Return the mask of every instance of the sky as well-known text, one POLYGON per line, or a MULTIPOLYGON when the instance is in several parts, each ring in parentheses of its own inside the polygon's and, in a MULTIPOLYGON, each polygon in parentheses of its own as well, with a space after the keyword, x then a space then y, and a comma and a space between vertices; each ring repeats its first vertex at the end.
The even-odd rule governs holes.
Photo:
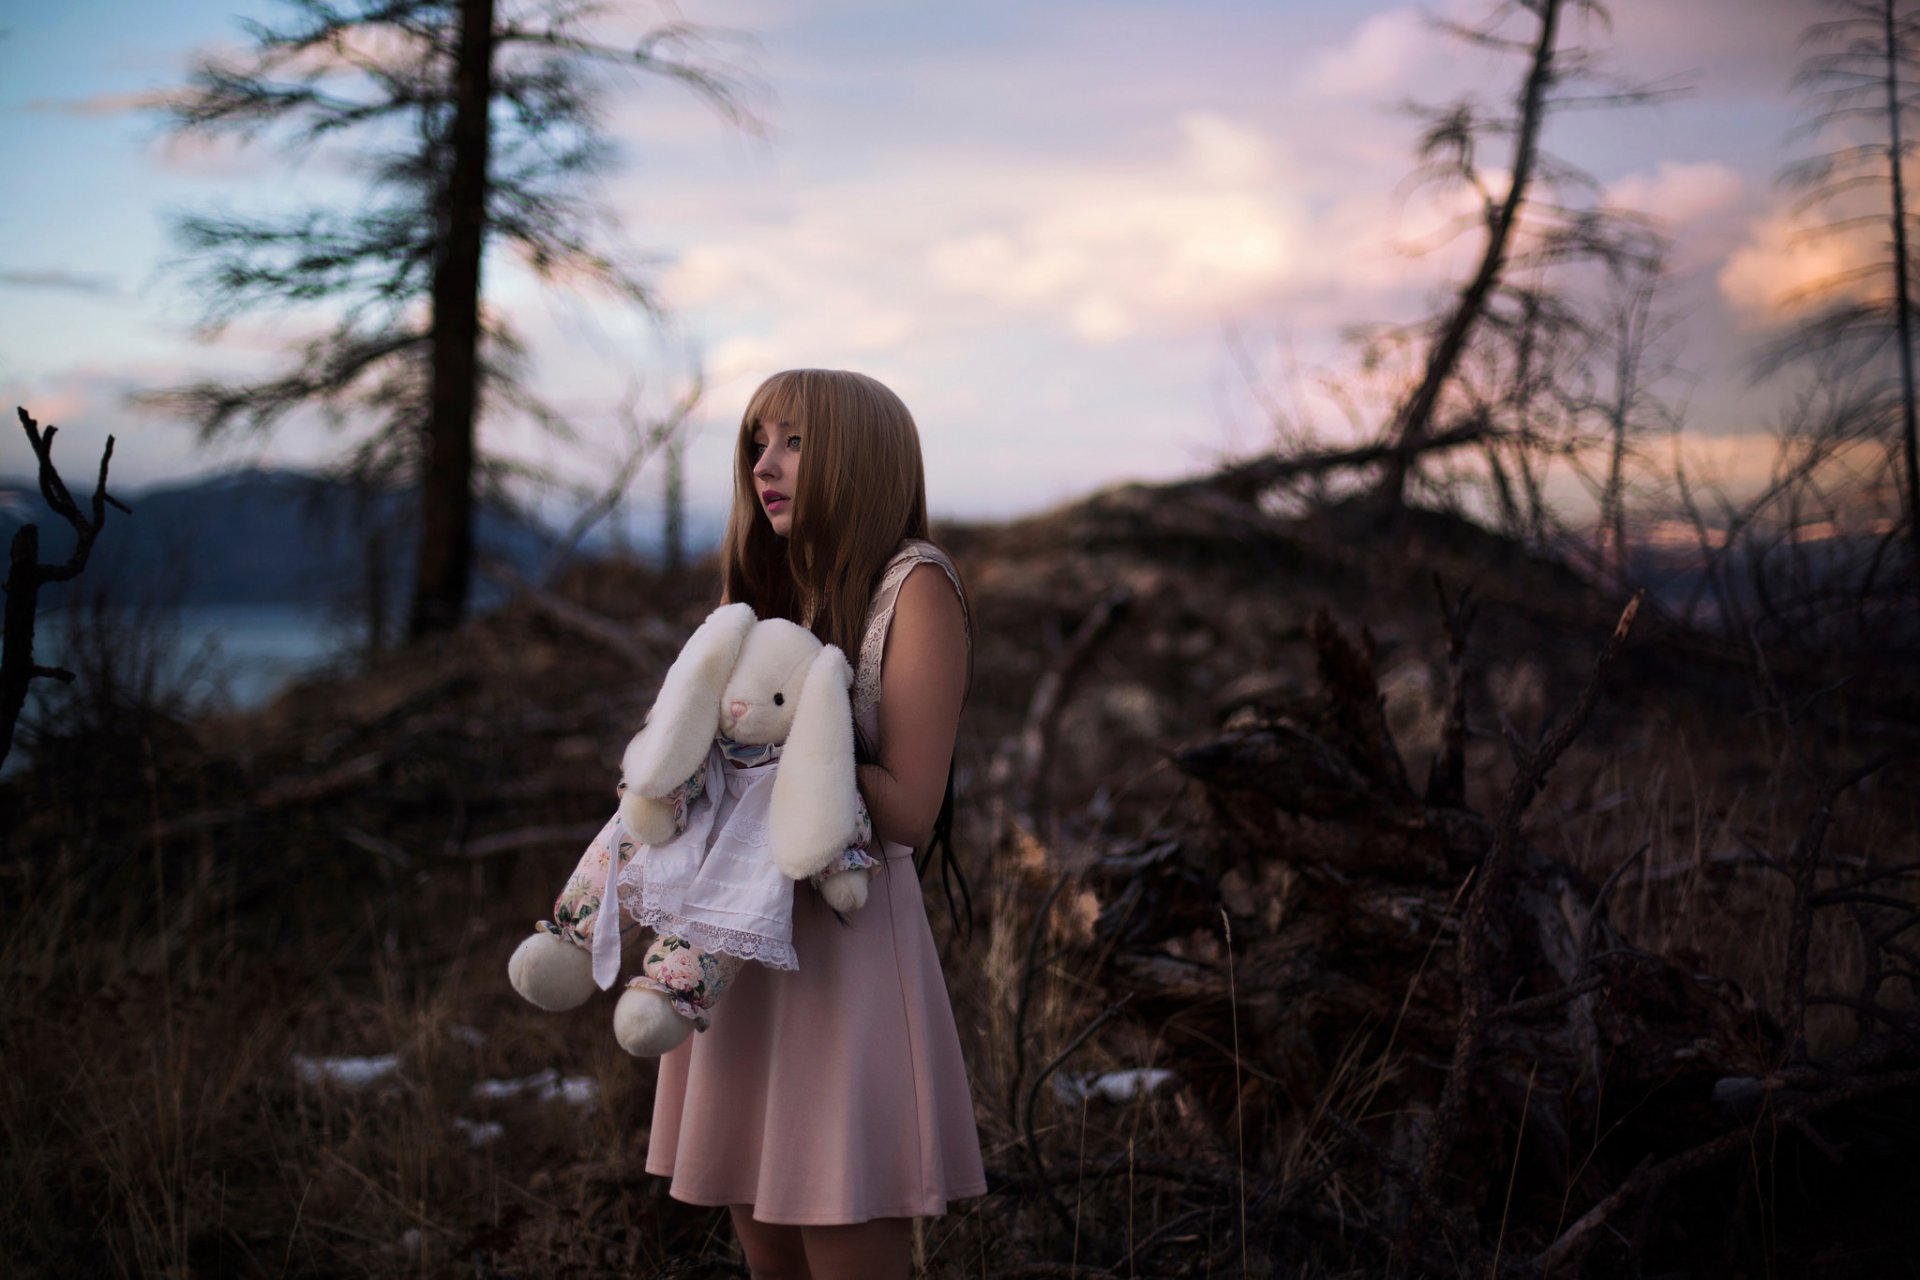
MULTIPOLYGON (((1362 0, 1063 0, 932 5, 870 0, 686 0, 675 9, 622 5, 614 29, 674 18, 719 29, 710 50, 740 74, 764 128, 757 137, 726 124, 691 94, 663 80, 620 80, 605 121, 619 158, 597 194, 671 315, 658 325, 602 300, 542 293, 514 263, 488 259, 489 297, 530 339, 537 388, 580 428, 566 443, 509 420, 486 425, 486 446, 590 485, 621 454, 621 404, 659 412, 699 364, 708 380, 686 466, 696 508, 724 500, 731 434, 754 384, 781 367, 859 368, 895 387, 920 423, 935 516, 998 517, 1033 511, 1123 480, 1181 477, 1271 442, 1271 404, 1336 440, 1356 435, 1327 385, 1362 385, 1349 330, 1423 316, 1458 273, 1471 242, 1415 255, 1456 207, 1407 186, 1419 124, 1402 106, 1472 92, 1511 97, 1519 63, 1450 41, 1426 15, 1472 20, 1491 7, 1480 0, 1443 0, 1431 7, 1362 0)), ((351 200, 357 178, 340 158, 168 140, 148 102, 182 80, 193 53, 238 45, 242 19, 283 13, 271 0, 71 1, 7 6, 0 23, 0 161, 11 180, 0 218, 0 395, 63 427, 62 456, 91 460, 108 431, 117 436, 115 471, 126 488, 246 464, 315 465, 340 447, 321 421, 295 421, 270 438, 201 447, 189 428, 133 404, 132 395, 207 374, 270 370, 315 318, 249 319, 208 341, 169 226, 182 211, 291 209, 304 200, 351 200)), ((1811 145, 1789 136, 1806 111, 1789 88, 1816 0, 1612 0, 1612 31, 1585 30, 1611 69, 1677 91, 1651 106, 1566 113, 1550 123, 1546 148, 1591 175, 1611 202, 1658 212, 1675 242, 1671 396, 1686 403, 1689 448, 1731 477, 1764 465, 1760 440, 1781 397, 1748 377, 1753 351, 1787 319, 1792 288, 1851 260, 1847 244, 1807 242, 1776 173, 1811 145)), ((24 442, 7 435, 0 473, 26 470, 24 442)))

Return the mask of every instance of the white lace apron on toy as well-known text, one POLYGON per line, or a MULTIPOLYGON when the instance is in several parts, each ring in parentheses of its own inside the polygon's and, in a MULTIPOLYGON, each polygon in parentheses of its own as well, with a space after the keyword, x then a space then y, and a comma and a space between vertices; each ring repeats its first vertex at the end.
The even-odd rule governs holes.
MULTIPOLYGON (((623 864, 610 857, 601 913, 683 938, 702 950, 732 955, 781 970, 798 967, 792 941, 794 883, 780 872, 769 855, 767 817, 778 766, 778 748, 725 747, 716 741, 707 758, 704 792, 688 807, 686 827, 672 839, 655 846, 643 846, 623 864), (760 763, 740 768, 733 760, 748 755, 764 757, 760 763)), ((617 979, 620 963, 619 929, 595 930, 591 948, 595 981, 605 990, 617 979)))

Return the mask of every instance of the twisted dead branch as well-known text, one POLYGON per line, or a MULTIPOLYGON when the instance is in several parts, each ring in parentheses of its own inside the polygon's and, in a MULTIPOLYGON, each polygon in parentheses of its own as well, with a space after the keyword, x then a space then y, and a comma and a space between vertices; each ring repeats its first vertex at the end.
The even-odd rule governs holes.
POLYGON ((1450 600, 1440 576, 1436 572, 1433 581, 1448 639, 1448 679, 1445 717, 1440 736, 1440 748, 1431 765, 1426 791, 1426 803, 1433 807, 1463 807, 1465 795, 1465 662, 1468 634, 1477 611, 1470 586, 1455 600, 1450 600))
MULTIPOLYGON (((1845 775, 1826 778, 1804 830, 1796 840, 1789 859, 1794 881, 1794 895, 1785 963, 1786 1004, 1783 1018, 1788 1031, 1788 1056, 1792 1061, 1806 1058, 1807 962, 1816 900, 1815 881, 1820 856, 1838 799, 1848 790, 1885 766, 1893 757, 1883 755, 1845 775)), ((1912 904, 1899 899, 1889 899, 1893 904, 1912 909, 1912 904)), ((1827 901, 1849 901, 1846 893, 1827 901)))
POLYGON ((1452 1061, 1419 1173, 1420 1194, 1406 1230, 1403 1267, 1426 1254, 1431 1234, 1447 1225, 1419 1205, 1447 1206, 1449 1198, 1443 1194, 1468 1099, 1490 1031, 1503 1012, 1489 977, 1499 908, 1521 843, 1521 822, 1555 764, 1580 733, 1597 704, 1604 677, 1626 642, 1645 592, 1639 592, 1628 602, 1574 706, 1539 746, 1522 754, 1495 822, 1492 842, 1479 868, 1462 923, 1459 969, 1461 1008, 1452 1061))
POLYGON ((1800 1101, 1782 1104, 1764 1118, 1772 1123, 1738 1127, 1663 1161, 1645 1161, 1629 1178, 1582 1216, 1533 1261, 1538 1271, 1546 1277, 1574 1276, 1602 1232, 1630 1205, 1654 1195, 1673 1179, 1766 1143, 1769 1127, 1775 1131, 1783 1124, 1789 1126, 1836 1107, 1905 1088, 1920 1087, 1920 1070, 1909 1070, 1853 1082, 1800 1101))
POLYGON ((39 562, 39 525, 30 522, 17 529, 11 542, 6 592, 4 647, 0 649, 0 764, 7 758, 30 682, 37 677, 71 683, 75 677, 71 671, 36 663, 33 647, 39 592, 46 585, 72 580, 84 571, 105 521, 108 504, 129 515, 132 510, 107 492, 107 478, 115 440, 110 434, 103 449, 89 511, 83 514, 56 468, 51 454, 58 428, 50 424, 43 429, 23 406, 16 411, 36 460, 39 489, 44 500, 75 532, 75 546, 65 561, 54 565, 39 562))
POLYGON ((1020 732, 1002 748, 989 770, 989 785, 994 793, 1006 796, 1011 817, 1042 838, 1051 830, 1048 772, 1059 721, 1074 688, 1097 649, 1124 616, 1133 596, 1123 584, 1105 594, 1081 621, 1063 648, 1035 685, 1020 732))

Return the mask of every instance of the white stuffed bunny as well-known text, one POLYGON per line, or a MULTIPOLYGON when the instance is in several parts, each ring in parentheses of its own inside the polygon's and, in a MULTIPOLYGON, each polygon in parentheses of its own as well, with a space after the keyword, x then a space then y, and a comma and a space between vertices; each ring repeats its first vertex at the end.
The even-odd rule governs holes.
POLYGON ((615 1010, 615 1039, 638 1057, 661 1054, 707 1024, 707 1015, 746 959, 777 968, 797 967, 790 940, 793 880, 810 879, 836 911, 858 910, 866 896, 872 828, 856 787, 848 665, 842 652, 785 619, 756 620, 750 606, 732 603, 713 611, 670 668, 647 723, 624 751, 620 809, 591 844, 555 906, 555 915, 519 946, 509 963, 510 981, 527 1000, 550 1011, 574 1008, 619 976, 621 915, 655 928, 657 936, 615 1010), (602 915, 612 915, 615 928, 598 928, 602 915))

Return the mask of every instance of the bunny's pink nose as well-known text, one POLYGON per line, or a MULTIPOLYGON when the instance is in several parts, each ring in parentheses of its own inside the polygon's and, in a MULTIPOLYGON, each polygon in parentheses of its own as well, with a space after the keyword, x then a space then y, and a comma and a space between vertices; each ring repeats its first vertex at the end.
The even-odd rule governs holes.
POLYGON ((729 704, 729 712, 731 716, 737 719, 743 716, 747 710, 747 704, 743 701, 734 701, 729 704))

